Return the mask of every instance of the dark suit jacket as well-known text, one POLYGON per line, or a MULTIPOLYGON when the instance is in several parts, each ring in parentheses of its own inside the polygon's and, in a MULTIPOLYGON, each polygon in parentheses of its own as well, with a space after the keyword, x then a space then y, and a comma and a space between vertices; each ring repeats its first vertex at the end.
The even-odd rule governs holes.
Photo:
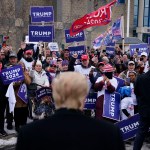
POLYGON ((139 110, 139 114, 144 117, 149 117, 150 119, 150 70, 146 73, 138 76, 138 77, 135 83, 134 90, 138 103, 139 110))
POLYGON ((103 121, 99 121, 88 117, 83 115, 81 111, 79 111, 71 109, 70 110, 64 109, 58 109, 54 115, 46 119, 34 122, 25 126, 21 128, 18 138, 17 144, 16 146, 16 150, 61 150, 59 149, 66 150, 88 150, 86 149, 95 150, 124 150, 124 144, 121 137, 120 130, 115 126, 109 123, 103 121))

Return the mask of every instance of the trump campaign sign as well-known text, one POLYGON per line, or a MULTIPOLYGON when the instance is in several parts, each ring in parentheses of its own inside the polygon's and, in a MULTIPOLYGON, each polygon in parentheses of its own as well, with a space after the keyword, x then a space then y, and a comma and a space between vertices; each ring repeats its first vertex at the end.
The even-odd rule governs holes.
POLYGON ((38 101, 47 96, 50 97, 52 97, 52 92, 50 88, 48 87, 43 87, 39 89, 36 91, 36 97, 38 101))
POLYGON ((29 25, 29 42, 52 42, 53 40, 53 35, 54 37, 53 33, 54 29, 53 30, 54 26, 43 26, 29 25))
POLYGON ((27 104, 28 102, 27 91, 27 87, 25 83, 23 84, 21 84, 19 90, 18 91, 18 95, 21 99, 23 101, 27 104))
POLYGON ((85 39, 84 31, 82 31, 72 36, 70 34, 70 30, 65 30, 65 33, 66 43, 77 42, 84 41, 85 39))
POLYGON ((32 6, 30 9, 31 23, 48 22, 54 22, 54 13, 53 6, 32 6))
POLYGON ((71 56, 72 55, 76 53, 78 54, 78 59, 80 59, 82 54, 84 54, 86 50, 86 48, 83 44, 83 46, 69 47, 68 48, 70 52, 71 56))
POLYGON ((103 113, 103 117, 110 118, 110 119, 119 121, 120 119, 120 102, 121 98, 120 94, 116 92, 112 93, 109 93, 106 89, 105 91, 104 98, 103 113))
POLYGON ((96 102, 97 98, 97 93, 95 92, 91 93, 90 92, 86 99, 85 102, 84 109, 95 109, 96 102))
POLYGON ((124 140, 130 139, 131 138, 135 136, 137 132, 139 125, 139 114, 137 114, 133 116, 132 117, 125 120, 123 120, 119 122, 118 122, 114 125, 117 125, 120 129, 122 133, 123 139, 124 140))
POLYGON ((56 42, 50 42, 49 44, 48 42, 48 47, 50 50, 51 51, 59 51, 58 43, 56 42))
POLYGON ((110 47, 106 46, 106 53, 110 56, 111 55, 115 55, 115 51, 114 47, 110 47))
POLYGON ((5 85, 8 84, 12 83, 12 82, 24 80, 24 76, 22 66, 21 65, 17 65, 12 67, 5 69, 4 68, 0 74, 1 77, 3 82, 5 85))
POLYGON ((143 52, 147 52, 145 53, 149 54, 148 48, 148 44, 144 43, 146 44, 130 44, 129 47, 130 51, 130 55, 133 56, 136 51, 137 48, 138 50, 138 55, 139 55, 143 52))

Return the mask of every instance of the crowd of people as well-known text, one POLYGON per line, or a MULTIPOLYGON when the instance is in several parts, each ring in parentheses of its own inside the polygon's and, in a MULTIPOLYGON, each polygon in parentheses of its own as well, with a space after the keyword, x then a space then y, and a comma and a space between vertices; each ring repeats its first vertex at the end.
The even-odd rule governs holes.
MULTIPOLYGON (((15 91, 16 102, 14 110, 14 113, 9 111, 9 103, 6 94, 9 85, 4 85, 2 80, 0 77, 0 98, 1 96, 0 105, 0 136, 6 136, 7 134, 4 128, 5 118, 7 123, 7 129, 13 129, 13 120, 15 123, 15 128, 18 133, 20 128, 20 127, 27 124, 27 118, 29 117, 34 120, 41 119, 41 117, 34 112, 33 109, 34 100, 30 99, 32 96, 32 90, 36 90, 42 87, 48 87, 53 90, 51 84, 54 79, 61 73, 71 71, 80 73, 83 75, 85 75, 88 83, 88 93, 97 92, 97 97, 95 110, 95 118, 101 120, 108 120, 102 115, 103 111, 104 95, 106 88, 108 92, 112 93, 116 91, 118 84, 116 77, 118 77, 124 80, 124 85, 119 91, 121 95, 121 111, 120 109, 121 120, 129 118, 138 112, 138 104, 134 89, 136 78, 142 74, 145 74, 149 69, 149 58, 147 52, 138 53, 138 48, 132 57, 129 52, 123 53, 121 48, 119 46, 115 47, 115 53, 110 55, 104 49, 90 50, 86 50, 86 53, 80 56, 75 52, 72 56, 68 48, 60 51, 50 51, 47 46, 46 50, 41 49, 32 44, 26 44, 22 42, 19 49, 16 54, 10 46, 2 47, 0 51, 0 71, 4 70, 3 69, 12 67, 16 65, 21 65, 23 69, 24 77, 25 77, 23 81, 19 81, 12 83, 15 91), (29 101, 28 103, 23 102, 17 95, 20 85, 24 83, 27 85, 27 90, 29 101)), ((50 105, 49 109, 53 109, 53 111, 50 111, 49 115, 55 113, 55 106, 50 105)), ((84 110, 85 115, 91 116, 91 110, 84 110)), ((109 120, 111 123, 115 122, 109 119, 109 120)), ((60 85, 63 83, 59 83, 60 85)), ((62 97, 62 99, 66 97, 62 97)))

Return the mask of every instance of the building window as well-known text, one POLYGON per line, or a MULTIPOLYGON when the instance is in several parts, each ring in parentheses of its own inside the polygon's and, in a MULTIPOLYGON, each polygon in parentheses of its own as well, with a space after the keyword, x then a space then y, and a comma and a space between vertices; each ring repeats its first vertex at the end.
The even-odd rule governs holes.
POLYGON ((134 0, 134 24, 133 22, 134 27, 137 27, 138 25, 138 18, 139 4, 139 0, 134 0))
POLYGON ((145 27, 150 27, 150 0, 144 0, 144 16, 143 23, 145 27))
POLYGON ((143 36, 142 41, 146 43, 148 43, 148 39, 150 36, 150 34, 144 33, 143 32, 143 36))
POLYGON ((133 30, 133 37, 137 37, 138 36, 136 30, 133 30))

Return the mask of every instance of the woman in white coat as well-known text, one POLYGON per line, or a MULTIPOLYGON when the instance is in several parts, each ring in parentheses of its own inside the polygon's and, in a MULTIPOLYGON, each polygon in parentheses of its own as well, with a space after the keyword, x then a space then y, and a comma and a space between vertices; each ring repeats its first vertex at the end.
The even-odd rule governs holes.
MULTIPOLYGON (((50 82, 49 84, 48 76, 47 76, 45 71, 42 69, 42 65, 41 61, 37 60, 37 62, 35 62, 34 70, 30 71, 30 74, 29 72, 31 79, 32 77, 32 83, 35 84, 37 90, 43 87, 50 87, 50 82)), ((52 109, 51 104, 49 100, 49 99, 41 101, 40 101, 35 98, 32 101, 31 99, 32 103, 32 109, 31 107, 32 111, 31 110, 33 119, 41 119, 45 118, 46 114, 47 116, 47 111, 50 115, 52 111, 52 109)))
POLYGON ((45 70, 42 69, 42 65, 41 61, 37 60, 37 62, 35 64, 34 70, 31 70, 30 72, 30 76, 32 79, 32 83, 34 83, 43 87, 49 87, 50 86, 49 82, 48 77, 46 74, 45 70))

